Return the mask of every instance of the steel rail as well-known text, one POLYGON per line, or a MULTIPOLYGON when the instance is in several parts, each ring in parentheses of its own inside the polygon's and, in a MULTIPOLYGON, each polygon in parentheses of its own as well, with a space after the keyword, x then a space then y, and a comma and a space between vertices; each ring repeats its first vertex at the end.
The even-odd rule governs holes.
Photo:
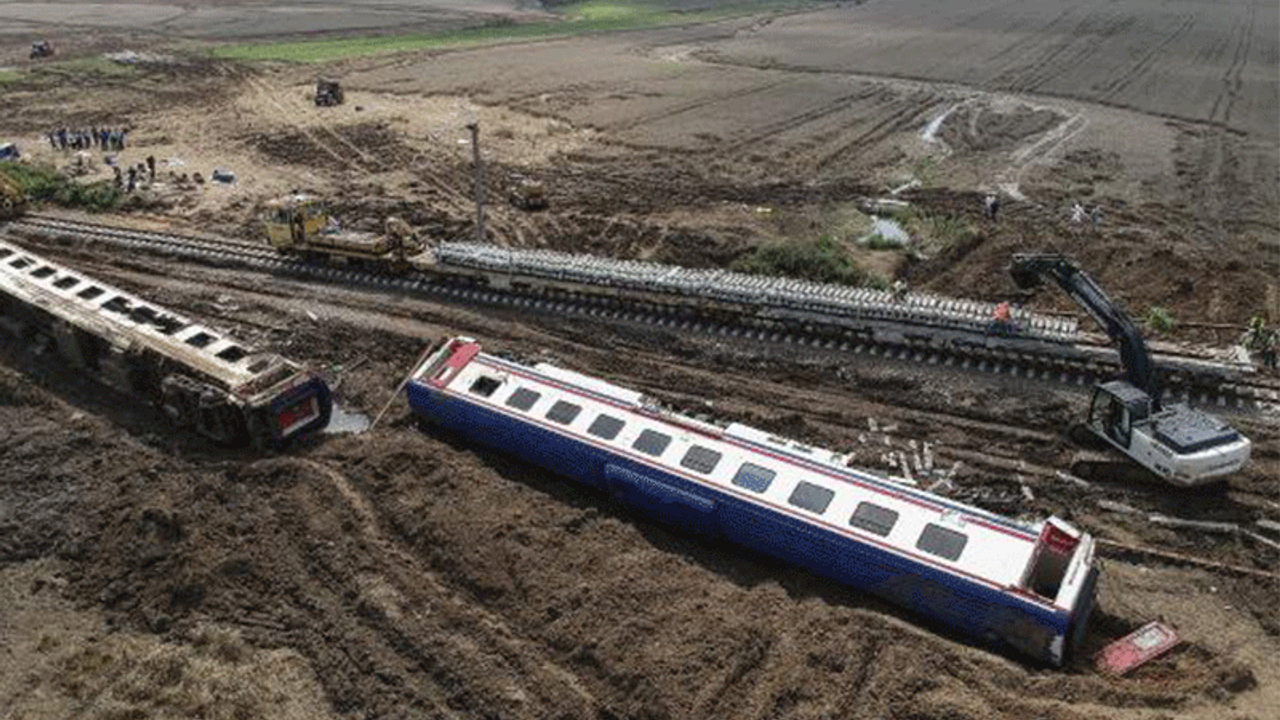
MULTIPOLYGON (((265 245, 222 238, 143 230, 40 215, 30 215, 8 222, 3 229, 45 244, 58 240, 105 244, 217 266, 234 266, 302 279, 407 293, 451 303, 505 307, 519 311, 559 315, 571 315, 644 325, 675 331, 796 346, 807 346, 902 362, 941 366, 1086 387, 1119 373, 1118 353, 1103 344, 1035 342, 954 328, 923 327, 904 318, 856 319, 784 310, 767 311, 750 316, 709 312, 676 296, 664 302, 638 302, 610 296, 606 287, 599 293, 491 287, 450 281, 421 271, 395 276, 364 269, 336 267, 281 255, 265 245)), ((1280 384, 1237 366, 1194 357, 1161 353, 1154 356, 1164 376, 1165 399, 1198 405, 1241 410, 1280 409, 1280 384)))

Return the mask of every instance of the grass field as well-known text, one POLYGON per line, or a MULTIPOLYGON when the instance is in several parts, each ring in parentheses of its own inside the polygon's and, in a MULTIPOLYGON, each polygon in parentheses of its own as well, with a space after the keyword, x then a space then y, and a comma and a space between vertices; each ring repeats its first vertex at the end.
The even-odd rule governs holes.
POLYGON ((517 22, 509 18, 496 17, 477 27, 442 32, 294 41, 275 43, 240 43, 217 48, 213 52, 215 56, 246 60, 268 60, 302 63, 316 63, 381 53, 463 46, 508 40, 575 35, 707 22, 772 10, 781 10, 809 3, 756 0, 756 1, 698 5, 676 2, 587 2, 561 6, 555 10, 556 19, 530 22, 517 22))

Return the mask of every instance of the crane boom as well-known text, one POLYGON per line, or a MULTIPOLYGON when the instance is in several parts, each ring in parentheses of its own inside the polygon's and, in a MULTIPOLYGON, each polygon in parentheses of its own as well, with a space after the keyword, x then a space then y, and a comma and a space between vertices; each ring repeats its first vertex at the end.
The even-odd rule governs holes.
POLYGON ((1103 328, 1112 341, 1117 343, 1126 381, 1147 393, 1158 407, 1161 392, 1153 363, 1141 333, 1128 315, 1115 305, 1093 279, 1071 260, 1058 253, 1025 253, 1014 255, 1010 271, 1015 282, 1022 290, 1038 286, 1045 277, 1051 278, 1103 328))

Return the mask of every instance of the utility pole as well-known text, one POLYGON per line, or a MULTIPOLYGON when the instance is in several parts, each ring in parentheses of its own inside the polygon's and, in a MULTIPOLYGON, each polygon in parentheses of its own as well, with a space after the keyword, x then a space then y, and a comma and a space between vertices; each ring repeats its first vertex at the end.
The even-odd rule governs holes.
POLYGON ((485 188, 483 167, 478 139, 479 135, 478 121, 473 121, 465 126, 471 131, 471 143, 473 150, 473 160, 475 172, 476 218, 476 238, 479 243, 485 242, 484 217, 485 188))

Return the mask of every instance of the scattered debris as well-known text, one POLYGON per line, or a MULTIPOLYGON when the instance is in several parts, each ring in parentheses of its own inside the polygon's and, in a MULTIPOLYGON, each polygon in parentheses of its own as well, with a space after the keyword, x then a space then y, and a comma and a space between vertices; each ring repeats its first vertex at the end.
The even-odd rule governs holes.
POLYGON ((1149 514, 1147 520, 1152 524, 1181 529, 1193 529, 1205 532, 1232 534, 1242 531, 1240 526, 1234 523, 1188 520, 1157 514, 1149 514))
POLYGON ((147 52, 138 52, 130 50, 105 54, 104 57, 109 60, 120 64, 129 65, 164 64, 170 64, 174 62, 173 56, 147 52))
POLYGON ((1139 514, 1141 511, 1129 505, 1119 502, 1103 499, 1101 499, 1096 502, 1101 509, 1124 514, 1139 514))
POLYGON ((1104 538, 1096 538, 1095 542, 1101 553, 1122 557, 1126 555, 1137 555, 1190 565, 1226 571, 1236 574, 1280 580, 1280 574, 1233 564, 1214 561, 1159 549, 1111 540, 1104 538))
POLYGON ((1079 487, 1088 489, 1092 487, 1091 483, 1072 474, 1059 470, 1054 472, 1058 478, 1069 482, 1079 487))
POLYGON ((1181 643, 1181 639, 1173 628, 1157 620, 1150 622, 1102 649, 1095 658, 1095 663, 1099 670, 1113 675, 1123 675, 1144 664, 1166 653, 1181 643))

